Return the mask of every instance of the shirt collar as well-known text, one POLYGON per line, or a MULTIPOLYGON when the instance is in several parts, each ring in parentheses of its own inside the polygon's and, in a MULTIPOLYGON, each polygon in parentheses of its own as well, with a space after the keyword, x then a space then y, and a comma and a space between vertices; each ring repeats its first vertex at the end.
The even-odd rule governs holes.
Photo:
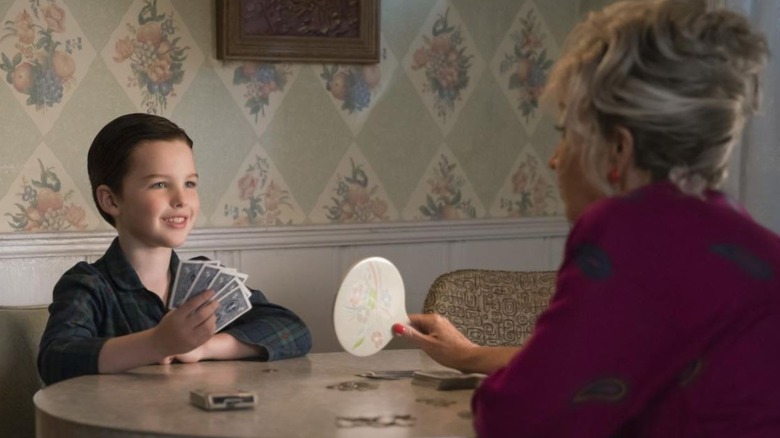
MULTIPOLYGON (((117 236, 113 241, 103 257, 109 275, 119 291, 144 290, 146 289, 122 250, 117 236)), ((175 251, 172 251, 169 267, 171 285, 173 281, 179 264, 179 259, 175 251)))

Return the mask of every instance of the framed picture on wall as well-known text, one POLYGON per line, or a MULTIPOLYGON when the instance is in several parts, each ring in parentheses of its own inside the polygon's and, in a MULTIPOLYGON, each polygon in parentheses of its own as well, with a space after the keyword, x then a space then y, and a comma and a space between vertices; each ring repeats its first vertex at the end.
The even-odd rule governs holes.
POLYGON ((249 60, 271 62, 305 62, 355 64, 379 63, 379 0, 217 0, 216 20, 217 58, 224 61, 249 60))

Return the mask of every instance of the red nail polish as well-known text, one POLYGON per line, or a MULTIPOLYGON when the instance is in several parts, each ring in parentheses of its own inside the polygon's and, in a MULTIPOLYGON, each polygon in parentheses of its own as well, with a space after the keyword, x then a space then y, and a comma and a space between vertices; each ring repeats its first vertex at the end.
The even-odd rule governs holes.
POLYGON ((398 335, 403 335, 406 331, 406 327, 400 323, 396 323, 392 325, 392 332, 398 335))

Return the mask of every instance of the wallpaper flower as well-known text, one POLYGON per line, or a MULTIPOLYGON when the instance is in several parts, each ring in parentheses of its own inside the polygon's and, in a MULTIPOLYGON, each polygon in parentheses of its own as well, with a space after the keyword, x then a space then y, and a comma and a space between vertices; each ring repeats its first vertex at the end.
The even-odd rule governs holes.
POLYGON ((509 217, 526 216, 540 216, 556 214, 558 206, 555 186, 543 175, 544 171, 537 157, 532 154, 526 154, 520 161, 511 176, 510 192, 511 196, 500 198, 499 209, 509 217))
POLYGON ((330 221, 343 223, 350 222, 370 222, 376 220, 387 220, 387 203, 376 195, 378 188, 377 184, 370 188, 369 179, 361 164, 355 164, 354 160, 350 159, 351 167, 351 174, 347 176, 340 176, 335 190, 336 196, 331 198, 332 202, 330 206, 326 206, 327 216, 330 221))
POLYGON ((177 36, 177 28, 174 23, 174 13, 165 14, 158 11, 157 0, 144 0, 144 5, 137 17, 137 23, 127 23, 127 35, 116 41, 113 59, 116 63, 129 63, 132 74, 128 78, 127 87, 138 88, 142 95, 142 106, 145 111, 152 114, 162 114, 167 108, 169 96, 174 96, 176 85, 182 83, 185 73, 183 66, 190 46, 181 46, 181 38, 177 36))
POLYGON ((335 64, 312 64, 311 71, 316 74, 323 90, 355 137, 359 134, 372 112, 385 97, 385 93, 392 82, 398 63, 391 49, 387 45, 384 37, 380 35, 380 54, 378 63, 365 65, 335 64))
MULTIPOLYGON (((268 160, 255 154, 255 162, 250 164, 242 176, 237 181, 240 205, 225 203, 224 208, 224 216, 232 218, 234 225, 280 225, 285 224, 281 218, 284 208, 293 209, 289 191, 282 189, 281 185, 270 176, 270 166, 268 160)), ((288 219, 287 224, 292 222, 288 219)))
POLYGON ((233 80, 233 85, 238 85, 245 86, 245 101, 244 105, 249 111, 250 115, 254 116, 255 123, 258 123, 258 115, 266 116, 265 109, 269 104, 271 94, 275 92, 283 92, 286 85, 291 74, 291 66, 288 64, 280 64, 249 62, 244 62, 234 69, 233 80))
POLYGON ((324 65, 320 76, 326 83, 326 88, 335 99, 343 102, 342 109, 351 114, 362 111, 371 104, 372 97, 377 91, 382 79, 382 73, 378 65, 354 66, 324 65))
POLYGON ((2 52, 0 68, 6 75, 6 82, 13 85, 14 91, 27 96, 26 104, 34 106, 36 110, 41 111, 60 103, 64 93, 71 89, 75 81, 76 65, 72 55, 83 48, 81 36, 69 38, 65 35, 67 19, 66 11, 55 1, 30 0, 29 6, 17 13, 14 19, 5 21, 0 42, 8 39, 15 40, 13 52, 2 52))
POLYGON ((37 179, 22 177, 21 192, 16 193, 21 201, 14 204, 19 211, 13 213, 7 212, 5 216, 10 217, 8 224, 16 231, 60 231, 72 229, 81 230, 87 228, 86 219, 86 213, 83 207, 72 202, 73 189, 63 193, 62 181, 52 167, 46 167, 39 158, 40 173, 37 179))
POLYGON ((434 107, 438 116, 446 119, 455 109, 455 101, 462 99, 461 93, 469 84, 469 71, 473 55, 467 55, 460 27, 451 26, 448 22, 449 8, 443 15, 439 15, 431 30, 431 36, 423 35, 423 44, 413 54, 412 70, 424 70, 426 81, 423 87, 423 92, 432 93, 434 98, 434 107))
POLYGON ((446 155, 441 154, 437 165, 433 171, 433 177, 427 180, 431 192, 426 195, 426 205, 420 206, 419 209, 423 216, 430 219, 444 219, 475 218, 477 213, 470 199, 463 199, 462 188, 466 182, 464 177, 455 173, 457 165, 450 162, 446 155))
POLYGON ((510 90, 517 90, 517 105, 526 121, 531 117, 538 108, 540 97, 546 82, 549 71, 553 64, 553 60, 549 59, 547 50, 544 44, 544 34, 540 29, 540 24, 534 13, 534 9, 528 9, 526 15, 520 18, 520 30, 512 32, 510 36, 514 44, 514 49, 512 53, 505 53, 499 67, 500 73, 504 74, 510 72, 507 85, 510 90))

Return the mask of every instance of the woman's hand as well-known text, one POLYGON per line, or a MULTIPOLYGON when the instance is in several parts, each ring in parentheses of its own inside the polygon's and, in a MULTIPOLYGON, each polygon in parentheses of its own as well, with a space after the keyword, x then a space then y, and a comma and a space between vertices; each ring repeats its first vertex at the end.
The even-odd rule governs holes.
POLYGON ((437 314, 410 314, 410 326, 395 323, 393 330, 395 334, 408 340, 428 354, 433 359, 443 365, 463 371, 469 371, 469 358, 477 353, 479 347, 467 338, 445 318, 437 314))
POLYGON ((407 339, 416 346, 424 351, 433 359, 442 365, 464 372, 490 373, 506 365, 517 352, 520 347, 486 347, 475 344, 463 335, 450 321, 438 314, 409 314, 410 322, 409 326, 398 323, 393 325, 393 331, 397 336, 407 339))

